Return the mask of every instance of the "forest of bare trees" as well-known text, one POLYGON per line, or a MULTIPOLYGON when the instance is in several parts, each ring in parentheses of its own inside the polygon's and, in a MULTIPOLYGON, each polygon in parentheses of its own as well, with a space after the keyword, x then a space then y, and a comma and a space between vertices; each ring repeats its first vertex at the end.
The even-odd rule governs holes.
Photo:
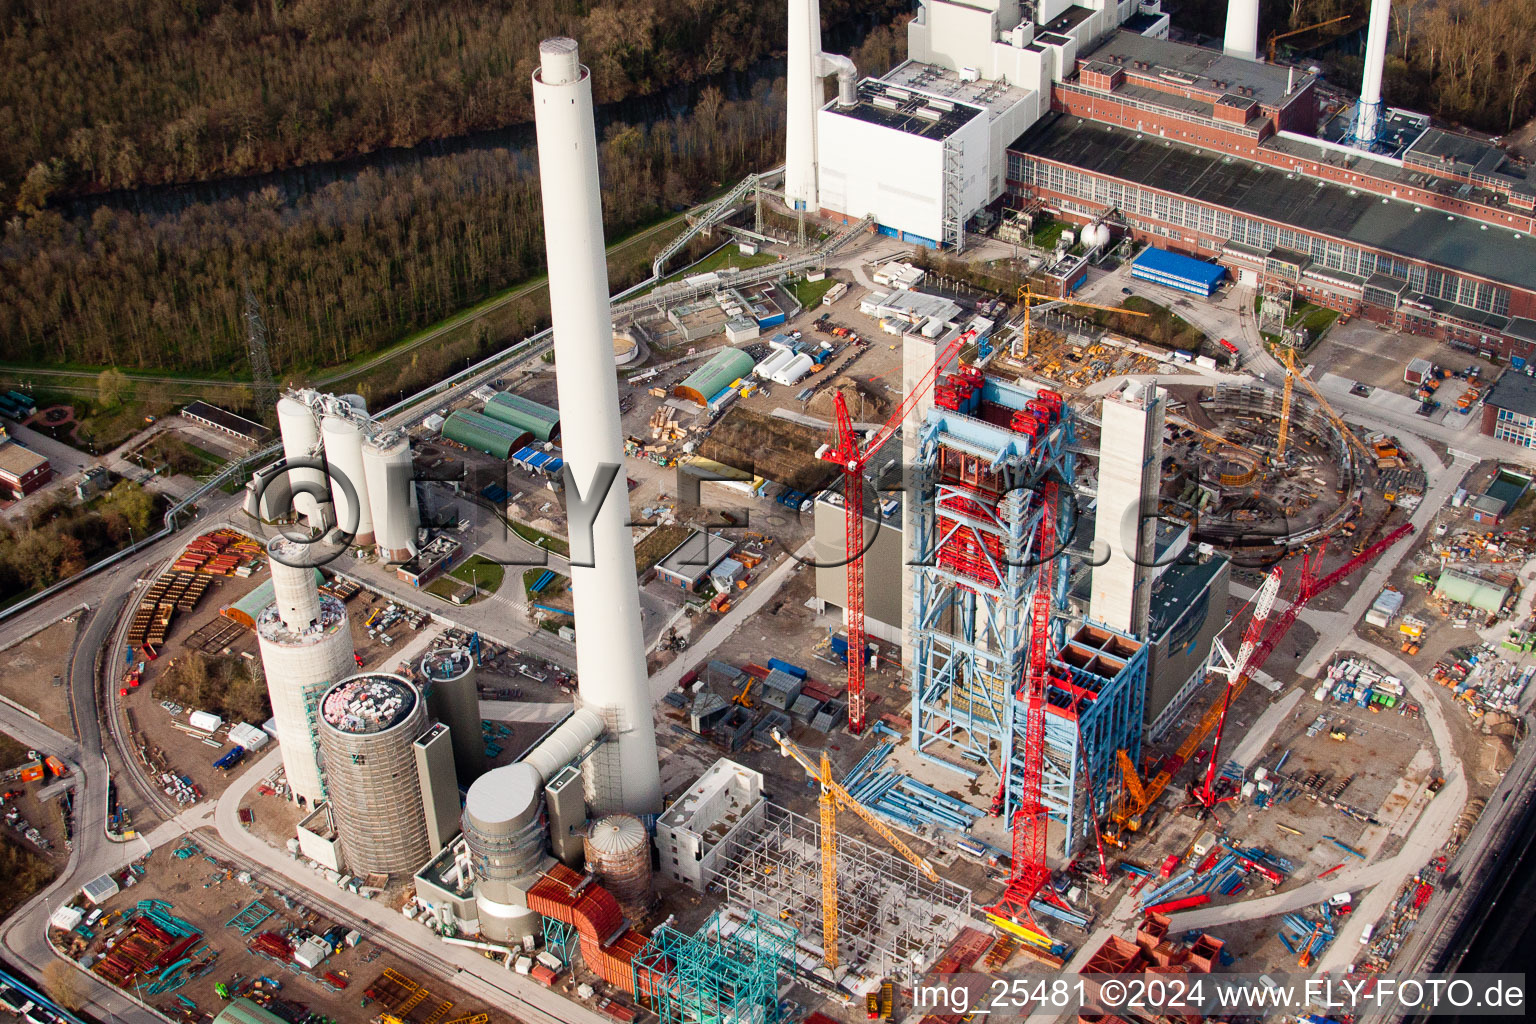
MULTIPOLYGON (((214 202, 195 202, 173 214, 137 213, 104 206, 88 218, 69 217, 49 208, 10 218, 0 236, 0 358, 31 363, 67 363, 246 374, 240 292, 248 280, 266 306, 273 367, 283 377, 347 361, 542 271, 543 243, 535 153, 528 148, 472 150, 372 168, 291 199, 276 188, 214 202)), ((704 196, 712 187, 773 163, 782 152, 783 85, 763 83, 747 99, 727 100, 711 86, 688 117, 608 128, 601 153, 606 224, 610 239, 704 196)), ((874 31, 854 55, 879 74, 904 52, 902 28, 894 26, 874 31)))
MULTIPOLYGON (((34 205, 53 190, 114 188, 208 179, 312 163, 527 121, 531 116, 529 83, 540 39, 561 33, 576 36, 592 71, 599 104, 642 95, 748 65, 784 46, 785 6, 741 0, 527 0, 512 4, 479 0, 69 0, 0 0, 0 206, 34 205)), ((822 0, 826 23, 885 21, 908 9, 904 0, 822 0)))

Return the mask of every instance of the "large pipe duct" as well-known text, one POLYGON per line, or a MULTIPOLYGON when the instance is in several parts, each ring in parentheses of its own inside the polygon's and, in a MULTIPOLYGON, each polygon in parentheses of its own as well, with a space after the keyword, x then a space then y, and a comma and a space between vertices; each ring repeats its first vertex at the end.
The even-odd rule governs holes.
POLYGON ((1225 30, 1223 50, 1226 55, 1251 60, 1258 60, 1258 43, 1260 0, 1229 0, 1225 30))
POLYGON ((817 112, 824 104, 823 77, 834 73, 838 75, 840 107, 853 107, 857 101, 857 69, 849 57, 822 52, 819 7, 817 0, 790 0, 788 15, 788 36, 786 136, 785 198, 795 209, 819 210, 816 126, 817 112))
POLYGON ((1381 89, 1390 25, 1390 0, 1373 0, 1370 11, 1361 92, 1355 129, 1356 140, 1360 145, 1368 147, 1376 142, 1379 130, 1381 107, 1381 89))
POLYGON ((574 514, 580 509, 597 511, 570 515, 573 593, 580 704, 600 715, 611 738, 583 765, 588 801, 599 814, 621 811, 639 815, 659 813, 662 805, 654 721, 648 685, 621 434, 604 243, 590 74, 580 63, 575 40, 554 37, 540 45, 541 65, 532 78, 559 406, 563 412, 563 453, 568 470, 567 507, 574 514))

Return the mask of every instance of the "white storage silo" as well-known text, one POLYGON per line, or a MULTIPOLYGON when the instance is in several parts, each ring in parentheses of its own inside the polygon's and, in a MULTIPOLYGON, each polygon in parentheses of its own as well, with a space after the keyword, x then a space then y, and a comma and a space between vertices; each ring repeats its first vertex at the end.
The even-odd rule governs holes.
POLYGON ((361 546, 372 545, 376 537, 367 485, 363 454, 364 437, 361 428, 349 419, 327 415, 322 422, 321 431, 327 462, 330 470, 328 478, 331 491, 335 522, 339 529, 350 530, 354 535, 352 543, 361 546), (341 479, 351 483, 354 497, 350 500, 341 479))
MULTIPOLYGON (((314 412, 305 404, 291 397, 282 397, 277 404, 277 413, 285 459, 292 460, 314 457, 319 454, 319 427, 314 412)), ((293 490, 293 508, 311 528, 323 530, 329 525, 330 502, 316 496, 328 493, 325 472, 319 469, 294 469, 287 474, 290 486, 293 490), (310 488, 314 493, 298 493, 301 487, 310 488)))
POLYGON ((386 562, 401 562, 416 553, 416 532, 419 521, 418 507, 413 480, 413 467, 409 441, 403 433, 387 433, 366 441, 362 447, 362 461, 374 531, 374 540, 386 562))

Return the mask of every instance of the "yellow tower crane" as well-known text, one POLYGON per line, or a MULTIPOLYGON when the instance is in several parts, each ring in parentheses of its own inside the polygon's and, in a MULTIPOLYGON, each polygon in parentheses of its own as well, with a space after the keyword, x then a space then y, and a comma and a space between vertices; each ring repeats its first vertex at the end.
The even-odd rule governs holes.
POLYGON ((1025 317, 1020 338, 1020 344, 1014 358, 1022 359, 1029 355, 1032 333, 1031 312, 1033 301, 1040 300, 1052 302, 1059 302, 1078 307, 1088 308, 1146 318, 1149 314, 1117 307, 1101 305, 1032 292, 1027 286, 1022 286, 1018 289, 1017 298, 1024 303, 1024 311, 1025 317))
POLYGON ((1294 380, 1296 375, 1292 350, 1286 349, 1286 372, 1284 381, 1282 407, 1276 449, 1276 460, 1283 462, 1287 446, 1293 395, 1294 380))
POLYGON ((1353 445, 1366 461, 1366 465, 1372 465, 1377 456, 1375 452, 1356 436, 1312 382, 1295 368, 1293 350, 1287 349, 1285 354, 1288 371, 1287 382, 1294 378, 1300 381, 1318 403, 1331 424, 1353 445))
POLYGON ((927 861, 913 851, 871 812, 858 803, 846 790, 833 779, 830 762, 825 752, 821 753, 819 765, 795 744, 775 729, 771 735, 781 750, 781 756, 794 758, 811 778, 820 783, 821 870, 823 897, 823 934, 824 960, 829 969, 838 966, 837 938, 838 932, 836 811, 839 806, 856 814, 899 853, 922 872, 930 881, 939 882, 939 877, 927 861))

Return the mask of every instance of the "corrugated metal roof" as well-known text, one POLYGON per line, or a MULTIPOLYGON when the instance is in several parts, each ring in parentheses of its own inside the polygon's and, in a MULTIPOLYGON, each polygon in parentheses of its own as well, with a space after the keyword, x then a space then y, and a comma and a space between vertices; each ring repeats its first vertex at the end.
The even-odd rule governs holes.
POLYGON ((1447 569, 1441 573, 1435 588, 1435 594, 1449 601, 1466 604, 1484 611, 1497 612, 1508 595, 1508 588, 1453 570, 1447 569))
POLYGON ((557 410, 518 395, 506 393, 498 393, 484 403, 484 415, 531 433, 542 442, 549 442, 559 435, 560 420, 557 410))
POLYGON ((239 998, 227 1005, 214 1019, 214 1024, 288 1024, 285 1020, 245 998, 239 998))
POLYGON ((752 358, 746 352, 732 348, 722 348, 703 365, 688 376, 674 391, 675 396, 689 399, 702 405, 733 381, 750 373, 754 365, 752 358))
POLYGON ((507 459, 514 449, 519 447, 527 440, 528 432, 493 418, 467 410, 457 410, 449 415, 442 428, 442 433, 444 437, 498 458, 507 459))
POLYGON ((1150 246, 1134 260, 1134 265, 1198 284, 1208 288, 1221 280, 1226 274, 1225 269, 1219 265, 1150 246))

